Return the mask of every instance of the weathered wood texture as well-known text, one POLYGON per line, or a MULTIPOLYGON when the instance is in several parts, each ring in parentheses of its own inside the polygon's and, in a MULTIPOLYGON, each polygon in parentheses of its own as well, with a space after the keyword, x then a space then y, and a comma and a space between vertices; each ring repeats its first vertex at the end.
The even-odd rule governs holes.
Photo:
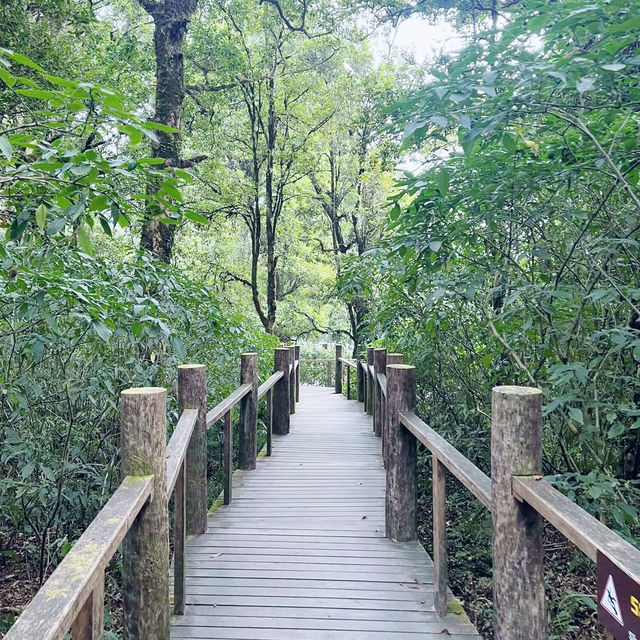
POLYGON ((296 402, 299 402, 300 398, 300 346, 296 344, 295 349, 295 354, 296 370, 295 368, 296 376, 296 402))
MULTIPOLYGON (((382 429, 382 447, 383 463, 386 469, 388 465, 388 440, 389 436, 387 432, 388 423, 387 419, 383 419, 381 427, 382 429)), ((386 365, 397 364, 403 364, 403 355, 399 353, 387 353, 386 360, 386 365)), ((386 409, 386 390, 385 392, 385 411, 386 409)), ((386 384, 386 370, 385 372, 385 386, 386 384)))
POLYGON ((367 347, 367 366, 366 371, 367 393, 367 403, 366 410, 369 415, 373 415, 374 391, 375 385, 370 369, 373 367, 374 357, 373 353, 375 348, 371 347, 367 347))
POLYGON ((342 357, 343 349, 342 345, 336 345, 335 350, 335 394, 342 394, 342 388, 343 368, 342 357))
POLYGON ((274 363, 274 368, 275 372, 281 371, 283 375, 274 387, 273 400, 273 433, 279 435, 284 435, 289 433, 290 425, 290 401, 289 396, 290 392, 289 375, 289 348, 279 348, 275 350, 274 363))
POLYGON ((357 386, 357 401, 364 404, 366 399, 365 392, 365 377, 361 363, 358 359, 356 362, 357 386))
POLYGON ((224 470, 223 493, 223 501, 225 505, 231 504, 232 498, 233 457, 233 428, 232 411, 230 408, 224 416, 223 435, 224 440, 223 447, 223 464, 224 470))
POLYGON ((295 354, 296 346, 289 346, 290 368, 290 372, 289 381, 290 389, 289 393, 290 409, 290 414, 295 414, 296 410, 296 376, 295 365, 296 361, 295 354))
POLYGON ((251 391, 240 401, 239 412, 240 419, 238 436, 239 446, 239 453, 238 466, 242 469, 254 469, 256 465, 257 447, 257 412, 258 390, 258 353, 247 353, 241 355, 241 384, 251 384, 251 391))
POLYGON ((431 428, 414 413, 409 411, 400 413, 400 419, 402 423, 416 438, 420 442, 426 446, 471 493, 485 506, 491 510, 492 506, 491 479, 454 447, 431 428))
POLYGON ((439 615, 445 615, 447 610, 447 557, 446 534, 446 481, 445 466, 434 456, 432 460, 432 485, 433 527, 434 583, 434 603, 436 611, 439 615))
POLYGON ((202 534, 206 529, 207 507, 207 443, 206 429, 207 371, 205 365, 195 364, 178 366, 178 398, 180 414, 186 409, 194 409, 198 411, 198 417, 189 442, 186 463, 186 527, 187 535, 202 534))
POLYGON ((433 568, 430 560, 418 542, 395 543, 384 537, 384 510, 385 478, 380 456, 380 441, 371 433, 371 421, 355 402, 349 402, 332 388, 302 387, 297 414, 292 418, 291 433, 285 438, 274 436, 273 457, 259 460, 255 471, 237 471, 234 478, 234 503, 211 514, 207 534, 188 541, 187 566, 187 606, 185 615, 172 620, 172 638, 214 638, 222 640, 467 640, 479 637, 464 616, 451 614, 439 619, 433 608, 433 568))
POLYGON ((387 369, 387 414, 389 439, 388 462, 386 477, 386 533, 388 537, 400 541, 416 540, 417 536, 416 513, 417 487, 417 449, 415 437, 401 424, 400 413, 414 409, 415 397, 415 368, 407 365, 389 365, 387 369))
POLYGON ((93 592, 100 601, 99 619, 94 618, 93 625, 101 631, 102 607, 100 582, 104 575, 104 569, 153 491, 153 478, 149 476, 139 477, 126 477, 113 495, 44 584, 5 637, 6 640, 62 640, 83 608, 89 593, 93 592))
POLYGON ((131 388, 121 393, 121 469, 124 476, 131 475, 136 476, 153 475, 153 499, 134 522, 123 542, 123 623, 125 639, 150 638, 163 640, 169 637, 169 548, 166 471, 166 392, 164 388, 131 388))
POLYGON ((223 418, 227 412, 235 407, 242 399, 246 395, 251 392, 252 385, 248 384, 243 384, 225 398, 217 405, 214 408, 207 412, 206 421, 207 429, 219 420, 223 418))
POLYGON ((605 555, 635 581, 640 583, 640 551, 566 497, 539 476, 513 477, 512 486, 515 497, 525 501, 538 511, 544 518, 596 563, 598 550, 605 555))
POLYGON ((541 516, 528 504, 517 500, 512 494, 512 475, 537 475, 542 473, 542 430, 541 426, 542 392, 537 388, 505 386, 494 388, 492 396, 491 464, 493 531, 493 582, 495 619, 494 626, 496 640, 543 640, 547 638, 543 566, 543 524, 541 516))
POLYGON ((384 417, 383 403, 384 401, 382 389, 378 381, 378 374, 384 374, 386 369, 386 349, 382 349, 376 348, 373 352, 374 380, 373 415, 373 424, 375 436, 382 437, 382 424, 384 417))
POLYGON ((185 581, 186 577, 185 566, 186 518, 185 506, 186 492, 186 485, 185 462, 183 461, 175 484, 174 499, 174 524, 173 528, 174 536, 174 551, 173 564, 174 568, 173 577, 173 593, 174 613, 180 615, 184 613, 185 607, 185 581))

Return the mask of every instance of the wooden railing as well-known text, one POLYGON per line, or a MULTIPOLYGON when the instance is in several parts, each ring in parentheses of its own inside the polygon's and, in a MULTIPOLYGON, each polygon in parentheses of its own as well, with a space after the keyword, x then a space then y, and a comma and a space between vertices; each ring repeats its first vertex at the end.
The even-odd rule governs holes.
POLYGON ((224 436, 224 503, 232 501, 233 450, 232 410, 239 409, 239 468, 252 469, 256 467, 258 399, 267 396, 267 433, 266 454, 271 455, 272 433, 284 435, 289 432, 291 414, 299 397, 299 346, 275 349, 275 373, 258 386, 258 354, 243 354, 241 360, 241 385, 210 411, 206 412, 207 385, 205 365, 186 365, 178 368, 178 398, 180 415, 168 444, 166 440, 166 390, 162 388, 133 388, 121 393, 121 460, 122 483, 44 584, 6 635, 6 640, 62 640, 70 632, 73 640, 97 640, 103 636, 104 584, 105 568, 122 543, 124 637, 151 640, 169 637, 170 600, 169 589, 169 498, 174 495, 173 613, 181 616, 185 607, 185 541, 187 536, 205 533, 207 525, 207 443, 206 430, 222 419, 224 436))
MULTIPOLYGON (((493 524, 493 575, 495 636, 502 640, 544 640, 548 637, 543 572, 543 517, 594 562, 604 555, 632 581, 640 584, 640 551, 555 489, 542 477, 542 392, 535 388, 512 386, 495 387, 492 394, 491 438, 491 478, 430 427, 415 412, 415 368, 402 363, 402 354, 386 354, 386 349, 367 348, 367 360, 355 363, 358 379, 358 400, 364 402, 364 410, 373 415, 373 430, 382 440, 383 461, 386 469, 386 536, 399 541, 417 540, 416 504, 417 490, 417 441, 425 446, 432 455, 433 542, 434 558, 434 607, 441 616, 447 614, 446 474, 448 470, 491 512, 493 524)), ((355 364, 345 362, 338 348, 335 359, 351 368, 355 364)))

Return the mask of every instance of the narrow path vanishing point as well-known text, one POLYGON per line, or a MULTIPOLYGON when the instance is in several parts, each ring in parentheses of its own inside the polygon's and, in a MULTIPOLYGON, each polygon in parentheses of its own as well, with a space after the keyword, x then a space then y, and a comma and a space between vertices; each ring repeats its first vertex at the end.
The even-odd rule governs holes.
POLYGON ((362 405, 333 393, 333 389, 303 386, 296 415, 291 416, 291 434, 274 438, 272 458, 259 458, 256 471, 235 472, 233 503, 209 515, 207 534, 190 539, 187 546, 187 606, 185 615, 172 618, 171 638, 206 638, 220 640, 443 640, 470 640, 479 636, 465 615, 452 614, 440 619, 433 609, 433 564, 419 542, 397 543, 384 537, 385 475, 381 461, 380 440, 372 432, 370 416, 362 413, 362 405))

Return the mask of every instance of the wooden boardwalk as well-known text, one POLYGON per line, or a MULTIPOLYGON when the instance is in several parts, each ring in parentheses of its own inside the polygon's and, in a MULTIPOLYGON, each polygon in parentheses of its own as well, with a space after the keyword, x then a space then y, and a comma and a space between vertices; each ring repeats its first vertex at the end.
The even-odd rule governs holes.
POLYGON ((275 437, 272 458, 259 458, 256 471, 235 472, 232 504, 210 514, 207 533, 190 540, 187 545, 187 605, 185 615, 172 618, 171 637, 246 640, 441 640, 468 640, 479 637, 465 616, 452 614, 440 619, 433 610, 433 564, 419 542, 395 543, 385 538, 384 511, 385 478, 380 455, 380 440, 371 432, 371 418, 362 412, 362 405, 337 395, 329 388, 303 387, 289 436, 275 437))

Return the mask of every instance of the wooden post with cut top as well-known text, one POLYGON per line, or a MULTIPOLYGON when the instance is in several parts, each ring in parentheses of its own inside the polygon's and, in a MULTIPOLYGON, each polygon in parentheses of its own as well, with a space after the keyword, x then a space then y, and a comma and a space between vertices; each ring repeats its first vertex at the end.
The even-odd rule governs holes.
POLYGON ((342 368, 343 366, 341 360, 343 352, 343 348, 342 345, 335 345, 335 394, 342 394, 342 368))
POLYGON ((300 402, 300 346, 296 344, 295 349, 295 360, 297 363, 295 370, 296 402, 300 402))
POLYGON ((251 384, 251 391, 241 399, 239 410, 240 420, 238 436, 239 446, 239 461, 238 465, 240 469, 249 470, 256 468, 257 446, 257 415, 258 393, 258 353, 246 353, 241 355, 241 384, 251 384))
POLYGON ((361 403, 365 403, 365 378, 364 376, 361 362, 359 358, 356 358, 356 365, 357 387, 357 400, 361 403))
MULTIPOLYGON (((383 417, 381 427, 382 425, 382 456, 384 467, 387 468, 388 460, 388 444, 389 436, 387 432, 388 422, 385 417, 383 417)), ((386 365, 395 364, 403 364, 403 355, 399 353, 386 354, 386 365)), ((386 401, 385 403, 385 413, 386 411, 386 401)))
POLYGON ((415 368, 407 365, 390 365, 386 367, 387 383, 387 414, 389 439, 388 462, 386 473, 386 502, 385 506, 386 536, 397 541, 411 541, 417 539, 416 511, 417 485, 417 450, 415 437, 401 424, 399 416, 401 412, 413 410, 415 405, 415 368))
POLYGON ((374 402, 373 412, 374 432, 376 436, 382 437, 382 424, 384 417, 383 405, 384 401, 383 392, 378 379, 378 374, 385 374, 386 368, 386 349, 382 348, 377 348, 373 350, 374 368, 374 393, 373 404, 374 402))
POLYGON ((290 365, 289 372, 289 380, 290 390, 289 394, 290 408, 290 414, 295 414, 296 410, 296 388, 295 365, 295 346, 289 346, 289 361, 290 365))
POLYGON ((121 471, 123 476, 154 476, 153 487, 153 499, 136 518, 123 542, 122 559, 124 637, 160 640, 169 640, 169 523, 167 502, 166 449, 166 389, 157 387, 127 389, 121 393, 121 471))
POLYGON ((186 535, 199 535, 205 533, 207 525, 207 441, 206 431, 207 371, 205 365, 197 364, 186 364, 178 367, 178 401, 180 414, 186 409, 198 409, 198 417, 190 441, 186 457, 185 491, 186 497, 185 515, 186 521, 186 535))
POLYGON ((371 374, 370 367, 372 367, 374 362, 373 357, 374 347, 367 347, 366 377, 366 383, 367 387, 366 396, 366 410, 369 415, 373 415, 373 397, 375 388, 373 378, 371 374))
POLYGON ((546 640, 548 632, 546 619, 543 565, 543 518, 527 503, 518 501, 512 494, 512 476, 542 475, 542 392, 534 387, 500 386, 493 389, 491 428, 491 480, 492 490, 494 626, 496 640, 546 640))
POLYGON ((289 433, 290 427, 290 388, 289 375, 290 353, 289 348, 275 348, 274 365, 275 372, 282 371, 284 376, 275 384, 273 391, 272 422, 272 430, 275 435, 285 435, 289 433))

